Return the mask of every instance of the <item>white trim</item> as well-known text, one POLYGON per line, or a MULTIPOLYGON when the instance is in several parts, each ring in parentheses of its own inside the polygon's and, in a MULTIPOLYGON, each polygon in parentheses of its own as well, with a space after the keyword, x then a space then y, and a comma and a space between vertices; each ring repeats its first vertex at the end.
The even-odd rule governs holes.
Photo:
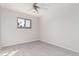
POLYGON ((20 44, 27 43, 35 41, 38 41, 40 39, 33 39, 35 40, 31 40, 27 41, 27 40, 23 42, 19 42, 9 45, 4 45, 2 44, 1 48, 9 46, 17 45, 20 44))
POLYGON ((66 47, 63 46, 56 43, 52 43, 54 42, 48 40, 44 40, 42 39, 41 41, 54 45, 55 45, 62 48, 73 51, 74 52, 79 53, 79 51, 66 47))

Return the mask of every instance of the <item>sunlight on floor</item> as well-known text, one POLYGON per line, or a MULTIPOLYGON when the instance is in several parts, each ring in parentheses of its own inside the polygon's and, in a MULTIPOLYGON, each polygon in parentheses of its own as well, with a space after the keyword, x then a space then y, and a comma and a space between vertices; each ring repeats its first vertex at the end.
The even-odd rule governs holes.
POLYGON ((0 56, 12 56, 18 52, 20 51, 18 50, 13 51, 4 53, 1 53, 0 56))

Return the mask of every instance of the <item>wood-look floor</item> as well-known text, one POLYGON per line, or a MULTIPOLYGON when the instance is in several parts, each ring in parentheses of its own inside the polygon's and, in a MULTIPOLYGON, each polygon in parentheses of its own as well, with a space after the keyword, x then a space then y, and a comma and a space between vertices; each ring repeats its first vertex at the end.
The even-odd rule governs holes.
POLYGON ((54 45, 49 44, 44 42, 39 41, 35 41, 33 42, 27 43, 16 45, 3 48, 0 50, 0 56, 79 56, 79 54, 75 52, 61 48, 54 45))

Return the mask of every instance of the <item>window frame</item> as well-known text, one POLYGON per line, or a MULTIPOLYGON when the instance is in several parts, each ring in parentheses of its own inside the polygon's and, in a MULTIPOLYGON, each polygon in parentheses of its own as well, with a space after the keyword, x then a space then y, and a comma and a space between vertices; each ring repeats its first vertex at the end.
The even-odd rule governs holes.
POLYGON ((31 29, 32 27, 32 20, 30 19, 25 18, 21 17, 17 17, 17 28, 20 29, 31 29), (30 22, 30 27, 25 27, 25 26, 24 24, 24 27, 19 27, 18 24, 18 19, 24 19, 25 24, 26 24, 26 21, 29 20, 30 22))

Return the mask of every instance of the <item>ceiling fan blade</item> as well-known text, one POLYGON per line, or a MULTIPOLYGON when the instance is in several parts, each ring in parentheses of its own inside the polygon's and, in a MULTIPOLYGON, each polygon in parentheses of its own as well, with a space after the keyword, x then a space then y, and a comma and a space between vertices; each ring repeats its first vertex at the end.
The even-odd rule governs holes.
POLYGON ((41 7, 38 9, 47 10, 48 10, 49 7, 51 7, 51 4, 47 3, 38 3, 37 6, 41 7))

